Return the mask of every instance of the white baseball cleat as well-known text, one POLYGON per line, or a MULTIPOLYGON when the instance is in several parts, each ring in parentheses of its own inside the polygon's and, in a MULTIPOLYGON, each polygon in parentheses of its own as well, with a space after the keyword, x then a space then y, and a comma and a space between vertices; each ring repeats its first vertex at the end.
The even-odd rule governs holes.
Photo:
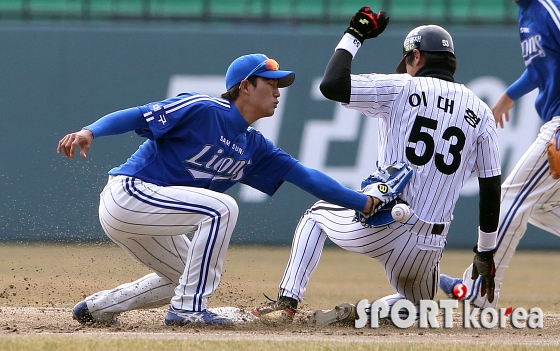
POLYGON ((357 316, 356 309, 355 305, 348 303, 343 303, 336 306, 330 310, 317 310, 313 312, 310 318, 309 323, 315 325, 326 325, 338 322, 346 323, 350 323, 354 321, 357 316))

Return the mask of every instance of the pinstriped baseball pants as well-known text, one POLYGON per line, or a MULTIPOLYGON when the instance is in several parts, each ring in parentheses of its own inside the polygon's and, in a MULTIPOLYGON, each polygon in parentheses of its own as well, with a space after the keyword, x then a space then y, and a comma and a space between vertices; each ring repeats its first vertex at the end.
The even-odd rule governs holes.
POLYGON ((518 245, 527 228, 527 222, 550 233, 560 236, 560 180, 555 180, 550 176, 546 145, 551 139, 556 128, 560 126, 560 116, 557 116, 542 126, 536 139, 518 162, 501 186, 501 207, 498 234, 498 246, 494 258, 496 266, 495 286, 495 297, 493 302, 489 303, 485 297, 480 297, 480 278, 475 282, 470 279, 472 271, 472 265, 465 271, 463 278, 468 290, 467 296, 477 307, 496 307, 498 304, 500 288, 506 271, 518 245))
POLYGON ((115 176, 110 179, 100 196, 99 216, 102 227, 110 239, 126 251, 130 256, 153 272, 133 282, 124 284, 114 289, 101 291, 87 298, 88 307, 93 315, 104 313, 117 313, 134 309, 155 307, 171 303, 175 308, 196 311, 207 309, 207 298, 219 285, 227 247, 238 217, 238 207, 234 199, 225 194, 199 188, 176 186, 161 187, 128 176, 115 176), (188 233, 193 233, 192 240, 187 237, 188 233))
MULTIPOLYGON (((320 200, 312 206, 300 219, 295 232, 289 261, 280 284, 279 295, 291 297, 301 302, 311 275, 318 264, 326 237, 330 239, 337 245, 346 250, 362 254, 375 259, 384 266, 386 275, 396 294, 384 297, 389 306, 401 299, 406 299, 418 305, 420 300, 434 298, 439 282, 439 264, 445 244, 445 237, 450 226, 446 225, 442 233, 438 235, 432 234, 433 224, 422 222, 415 214, 405 223, 393 223, 383 227, 373 228, 366 228, 353 220, 355 212, 320 200)), ((370 292, 364 291, 364 298, 371 298, 370 292)), ((363 268, 365 280, 369 270, 363 268)))

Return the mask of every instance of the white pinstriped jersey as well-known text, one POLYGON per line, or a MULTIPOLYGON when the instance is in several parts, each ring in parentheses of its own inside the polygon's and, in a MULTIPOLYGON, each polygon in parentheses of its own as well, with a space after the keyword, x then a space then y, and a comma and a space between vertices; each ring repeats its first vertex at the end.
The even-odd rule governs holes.
POLYGON ((343 106, 362 112, 366 116, 379 118, 379 167, 399 162, 407 162, 414 168, 414 174, 401 195, 421 220, 429 222, 450 222, 455 205, 462 187, 471 175, 482 178, 497 176, 501 174, 500 159, 495 122, 491 111, 488 106, 463 85, 431 77, 413 77, 407 74, 363 74, 351 75, 352 85, 350 103, 343 106))

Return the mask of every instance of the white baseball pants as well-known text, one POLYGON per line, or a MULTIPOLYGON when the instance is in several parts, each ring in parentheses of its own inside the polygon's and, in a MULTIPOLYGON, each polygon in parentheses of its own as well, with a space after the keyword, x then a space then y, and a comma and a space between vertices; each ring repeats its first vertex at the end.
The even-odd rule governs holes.
POLYGON ((472 265, 464 272, 463 280, 468 289, 467 297, 474 305, 482 308, 489 307, 495 308, 498 304, 500 289, 506 271, 518 245, 527 228, 527 223, 531 223, 537 227, 556 235, 560 236, 560 181, 554 179, 550 176, 546 149, 546 145, 551 139, 556 128, 560 126, 560 116, 557 116, 542 126, 536 139, 518 162, 501 186, 501 206, 497 249, 494 259, 496 265, 495 288, 495 297, 493 303, 487 302, 487 296, 481 298, 480 293, 481 278, 477 279, 474 283, 471 277, 472 265))
POLYGON ((110 239, 126 251, 130 256, 153 272, 133 282, 121 285, 111 290, 105 290, 94 294, 86 299, 90 312, 94 317, 136 309, 154 307, 171 303, 175 308, 193 311, 200 311, 207 308, 207 298, 219 285, 227 248, 238 217, 238 207, 234 199, 225 194, 205 189, 180 186, 161 187, 128 176, 113 176, 100 195, 99 217, 103 228, 110 239), (193 232, 192 241, 186 236, 193 232))
MULTIPOLYGON (((327 236, 337 245, 346 250, 359 253, 375 259, 384 266, 387 278, 397 294, 384 297, 390 308, 397 300, 406 299, 418 305, 420 300, 433 299, 437 291, 439 282, 439 264, 445 244, 445 238, 449 227, 447 223, 443 225, 423 222, 415 214, 405 223, 394 223, 378 228, 367 228, 352 220, 356 212, 320 200, 302 216, 295 231, 290 258, 280 285, 279 294, 301 301, 311 275, 317 266, 327 236)), ((371 298, 371 292, 364 292, 364 298, 371 298)), ((367 278, 368 270, 364 268, 364 273, 367 278)))

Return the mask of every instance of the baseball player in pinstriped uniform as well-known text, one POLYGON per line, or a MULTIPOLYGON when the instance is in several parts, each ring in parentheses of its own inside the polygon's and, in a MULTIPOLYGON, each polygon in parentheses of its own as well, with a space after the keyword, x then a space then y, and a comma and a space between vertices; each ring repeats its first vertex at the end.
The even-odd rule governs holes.
POLYGON ((110 179, 100 195, 99 218, 105 233, 131 256, 153 272, 133 282, 95 293, 77 304, 73 310, 74 318, 83 324, 93 322, 112 322, 120 312, 169 304, 165 319, 166 325, 183 325, 191 323, 224 324, 232 321, 207 309, 207 297, 218 287, 227 248, 238 217, 238 207, 234 199, 223 193, 239 181, 272 196, 285 180, 318 197, 368 214, 373 212, 375 203, 372 197, 344 187, 323 173, 306 167, 274 145, 249 125, 259 119, 273 115, 279 101, 279 89, 291 85, 295 77, 294 72, 278 70, 278 62, 261 54, 239 56, 226 71, 226 92, 220 98, 194 93, 185 93, 172 98, 108 114, 77 132, 66 135, 58 143, 58 152, 72 159, 78 147, 84 160, 94 138, 133 131, 147 139, 125 163, 109 171, 110 179), (192 240, 186 236, 193 232, 192 240))
POLYGON ((536 139, 519 161, 502 185, 501 209, 497 251, 495 255, 496 269, 496 287, 493 301, 479 295, 480 281, 471 279, 471 267, 467 268, 461 280, 441 274, 441 289, 453 298, 453 286, 463 281, 467 287, 467 299, 477 307, 497 307, 501 283, 518 244, 525 232, 528 223, 560 237, 560 182, 549 175, 549 166, 547 158, 546 145, 560 124, 560 0, 520 0, 516 2, 519 7, 519 30, 523 57, 526 67, 521 77, 509 87, 492 109, 497 123, 503 128, 504 121, 509 122, 509 110, 513 107, 514 101, 536 88, 539 90, 535 105, 537 112, 544 123, 536 139))
POLYGON ((384 266, 386 276, 396 293, 383 298, 390 307, 398 300, 406 299, 417 305, 421 299, 434 299, 439 281, 439 264, 445 244, 454 207, 462 187, 471 175, 478 176, 481 196, 479 237, 474 262, 491 289, 492 283, 492 250, 495 246, 499 209, 500 181, 500 162, 495 123, 490 109, 465 86, 454 82, 456 63, 452 38, 443 28, 433 25, 417 27, 408 34, 404 42, 404 55, 397 68, 398 74, 351 74, 352 60, 365 39, 377 37, 384 30, 389 19, 384 12, 376 14, 365 6, 353 16, 326 69, 320 88, 325 97, 342 103, 345 107, 357 110, 369 117, 379 119, 379 153, 377 162, 382 166, 400 162, 410 163, 414 173, 400 196, 400 200, 408 204, 413 213, 408 220, 370 228, 354 220, 356 212, 325 201, 316 202, 301 218, 295 231, 290 258, 279 287, 279 296, 276 302, 255 309, 254 314, 261 316, 273 310, 292 316, 306 289, 308 282, 319 261, 326 237, 345 250, 359 253, 375 259, 384 266))

